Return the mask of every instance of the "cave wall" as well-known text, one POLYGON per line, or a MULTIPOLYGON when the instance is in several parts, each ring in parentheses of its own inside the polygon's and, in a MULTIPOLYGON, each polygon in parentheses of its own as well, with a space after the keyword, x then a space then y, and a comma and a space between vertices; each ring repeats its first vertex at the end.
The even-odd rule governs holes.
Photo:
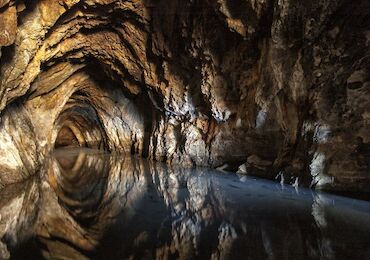
POLYGON ((368 0, 310 1, 288 0, 105 0, 25 1, 1 0, 0 5, 0 108, 1 114, 0 141, 0 181, 2 185, 20 180, 34 173, 58 141, 58 133, 66 124, 76 137, 78 145, 112 151, 133 153, 172 164, 208 166, 271 178, 277 178, 283 182, 327 189, 369 191, 370 183, 370 88, 369 84, 370 4, 368 0))

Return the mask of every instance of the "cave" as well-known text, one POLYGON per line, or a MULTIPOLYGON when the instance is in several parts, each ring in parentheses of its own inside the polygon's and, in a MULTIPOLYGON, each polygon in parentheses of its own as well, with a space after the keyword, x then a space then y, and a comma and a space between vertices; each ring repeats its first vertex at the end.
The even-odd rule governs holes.
POLYGON ((0 259, 27 259, 31 255, 36 259, 370 259, 370 135, 370 0, 364 0, 176 0, 0 0, 0 259))

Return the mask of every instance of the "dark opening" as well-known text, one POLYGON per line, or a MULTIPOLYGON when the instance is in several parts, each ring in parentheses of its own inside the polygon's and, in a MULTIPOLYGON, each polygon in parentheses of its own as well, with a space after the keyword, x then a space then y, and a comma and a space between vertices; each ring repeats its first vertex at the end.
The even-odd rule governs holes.
POLYGON ((65 126, 63 126, 59 132, 55 143, 55 148, 68 147, 78 147, 80 146, 79 142, 77 138, 73 132, 69 127, 65 126))

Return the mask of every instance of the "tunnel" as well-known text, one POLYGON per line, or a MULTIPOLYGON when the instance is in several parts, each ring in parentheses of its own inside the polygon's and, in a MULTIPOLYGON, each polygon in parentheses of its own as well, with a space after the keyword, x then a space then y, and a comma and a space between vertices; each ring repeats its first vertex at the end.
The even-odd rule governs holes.
MULTIPOLYGON (((134 245, 126 241, 126 250, 151 244, 152 222, 138 213, 147 210, 163 221, 157 235, 166 237, 155 258, 174 256, 202 257, 199 247, 206 246, 211 255, 216 259, 241 258, 236 253, 247 238, 239 232, 248 226, 227 218, 225 213, 230 204, 222 198, 237 198, 238 191, 230 190, 219 181, 223 174, 234 179, 236 190, 252 189, 253 198, 260 201, 249 181, 262 179, 274 182, 267 187, 276 188, 286 197, 284 186, 304 205, 306 189, 313 192, 310 216, 304 215, 288 234, 298 233, 307 221, 323 232, 320 236, 314 230, 306 242, 314 248, 308 258, 331 258, 325 252, 343 252, 337 244, 325 244, 325 232, 326 201, 322 201, 316 190, 363 198, 370 194, 370 72, 370 2, 366 0, 316 0, 57 0, 0 0, 0 195, 0 246, 0 259, 16 251, 18 241, 28 240, 16 231, 26 218, 37 234, 26 233, 36 237, 46 254, 72 238, 72 243, 64 248, 74 256, 93 258, 101 240, 107 243, 103 233, 121 222, 143 224, 148 230, 132 230, 134 245), (1 210, 5 204, 24 217, 3 227, 1 210), (68 237, 53 224, 67 220, 78 234, 75 238, 68 237), (210 176, 205 183, 177 172, 193 173, 184 169, 196 169, 201 179, 205 171, 210 176), (210 222, 217 232, 210 227, 214 240, 200 243, 200 235, 210 222), (190 248, 184 255, 168 253, 179 245, 190 248), (50 208, 40 209, 35 206, 40 199, 40 205, 54 205, 56 211, 48 215, 50 208), (17 191, 26 190, 30 192, 8 200, 17 191), (160 217, 171 211, 170 223, 160 217), (154 207, 150 198, 158 202, 158 211, 151 211, 154 207), (76 244, 84 252, 80 255, 71 244, 76 244), (105 216, 118 221, 106 224, 105 216), (116 200, 128 201, 126 205, 116 204, 116 200), (318 236, 321 244, 310 243, 318 236), (238 234, 244 239, 238 240, 234 234, 238 234), (218 184, 212 184, 213 175, 218 184)), ((263 239, 256 244, 262 253, 254 257, 284 258, 285 253, 268 245, 275 241, 269 223, 259 231, 263 239)), ((296 253, 295 258, 303 256, 299 240, 292 250, 287 244, 281 247, 296 253)), ((275 205, 267 194, 262 202, 275 205)), ((138 259, 150 256, 139 250, 138 259)), ((118 259, 124 255, 109 255, 118 259)))
POLYGON ((4 184, 16 182, 34 174, 47 154, 56 148, 75 147, 93 148, 109 152, 128 153, 170 164, 188 166, 203 166, 244 173, 320 189, 346 191, 360 189, 366 192, 369 182, 368 173, 369 135, 367 91, 368 77, 366 71, 368 43, 367 33, 368 2, 361 0, 356 6, 347 1, 337 5, 326 1, 299 3, 294 1, 286 6, 275 1, 212 1, 157 1, 83 0, 51 2, 1 1, 1 67, 0 102, 2 143, 17 156, 8 159, 3 155, 4 184), (356 19, 348 19, 342 24, 341 17, 347 13, 355 14, 356 19), (317 13, 322 13, 322 20, 314 19, 317 13), (358 42, 363 48, 355 48, 354 42, 358 42))

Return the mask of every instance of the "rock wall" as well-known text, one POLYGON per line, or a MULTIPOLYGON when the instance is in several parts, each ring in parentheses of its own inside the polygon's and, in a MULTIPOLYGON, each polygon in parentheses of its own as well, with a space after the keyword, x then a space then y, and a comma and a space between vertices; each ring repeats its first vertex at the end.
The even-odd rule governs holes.
POLYGON ((370 87, 369 83, 370 5, 368 0, 309 1, 289 0, 102 0, 46 0, 30 1, 0 0, 0 107, 1 115, 0 138, 0 181, 2 185, 20 180, 36 172, 42 163, 45 155, 57 146, 71 144, 98 148, 110 151, 129 152, 173 164, 210 166, 271 178, 278 178, 283 182, 326 189, 370 191, 370 87))

